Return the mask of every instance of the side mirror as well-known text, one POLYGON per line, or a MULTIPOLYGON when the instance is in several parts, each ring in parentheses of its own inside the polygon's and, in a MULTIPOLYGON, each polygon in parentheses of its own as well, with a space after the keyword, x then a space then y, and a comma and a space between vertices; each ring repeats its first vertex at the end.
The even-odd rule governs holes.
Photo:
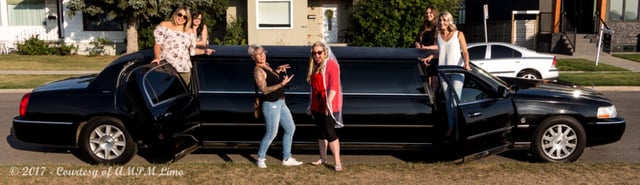
POLYGON ((498 95, 502 98, 505 98, 509 96, 510 94, 509 90, 505 87, 501 86, 499 86, 497 90, 498 95))

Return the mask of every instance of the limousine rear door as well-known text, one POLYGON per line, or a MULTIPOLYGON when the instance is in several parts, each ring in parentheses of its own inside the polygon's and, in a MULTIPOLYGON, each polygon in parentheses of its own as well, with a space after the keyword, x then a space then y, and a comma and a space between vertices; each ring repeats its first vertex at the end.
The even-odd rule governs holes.
POLYGON ((470 72, 459 70, 445 70, 440 74, 440 78, 444 80, 442 84, 445 95, 446 102, 447 122, 452 127, 448 137, 456 141, 459 146, 458 151, 460 151, 464 158, 476 158, 504 151, 511 146, 511 138, 510 134, 515 113, 513 103, 511 99, 503 93, 499 93, 486 83, 479 77, 470 72), (451 83, 457 78, 464 78, 464 81, 460 96, 451 83))
POLYGON ((199 142, 196 136, 196 129, 200 124, 188 121, 198 114, 197 102, 194 96, 187 88, 184 81, 172 66, 168 63, 157 64, 150 64, 139 66, 133 69, 128 86, 128 96, 134 106, 139 106, 138 112, 144 121, 143 128, 153 129, 142 131, 148 133, 152 133, 151 137, 155 139, 172 153, 174 161, 194 151, 199 148, 199 142))

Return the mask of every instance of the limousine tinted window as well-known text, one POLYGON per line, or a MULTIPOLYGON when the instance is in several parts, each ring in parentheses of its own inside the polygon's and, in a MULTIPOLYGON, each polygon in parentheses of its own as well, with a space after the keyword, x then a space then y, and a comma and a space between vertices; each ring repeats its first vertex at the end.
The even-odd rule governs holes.
POLYGON ((417 65, 417 62, 411 62, 397 61, 393 62, 377 61, 351 61, 340 63, 341 71, 341 77, 344 93, 392 93, 413 94, 422 92, 423 87, 420 81, 420 76, 417 65))
POLYGON ((167 64, 164 65, 158 66, 151 69, 152 70, 145 75, 145 83, 144 85, 148 92, 153 104, 158 104, 162 102, 171 98, 176 97, 180 95, 187 94, 187 91, 183 84, 175 74, 175 71, 167 64))
POLYGON ((199 79, 200 90, 209 91, 249 91, 253 92, 254 88, 253 71, 253 66, 254 62, 248 57, 245 59, 229 59, 213 61, 201 61, 195 62, 199 79))

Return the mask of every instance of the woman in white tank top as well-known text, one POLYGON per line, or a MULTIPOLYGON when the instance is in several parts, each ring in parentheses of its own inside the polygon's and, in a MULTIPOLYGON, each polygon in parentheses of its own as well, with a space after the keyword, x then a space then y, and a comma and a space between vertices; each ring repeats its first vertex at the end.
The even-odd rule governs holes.
MULTIPOLYGON (((437 43, 439 51, 438 62, 439 66, 449 65, 460 66, 468 71, 470 70, 469 57, 466 41, 464 34, 460 31, 458 31, 456 25, 454 24, 453 17, 448 11, 442 11, 438 17, 438 25, 437 43)), ((452 85, 458 98, 460 98, 462 91, 465 77, 463 73, 452 73, 447 75, 451 83, 442 83, 443 89, 447 89, 448 85, 452 85)), ((449 116, 449 118, 454 120, 448 120, 449 126, 449 130, 447 133, 448 137, 453 133, 454 123, 456 123, 456 116, 449 116)), ((426 65, 435 56, 431 55, 422 60, 426 65)), ((451 106, 446 106, 448 114, 454 114, 454 111, 451 106)), ((447 102, 453 102, 450 98, 454 97, 445 96, 447 102)))

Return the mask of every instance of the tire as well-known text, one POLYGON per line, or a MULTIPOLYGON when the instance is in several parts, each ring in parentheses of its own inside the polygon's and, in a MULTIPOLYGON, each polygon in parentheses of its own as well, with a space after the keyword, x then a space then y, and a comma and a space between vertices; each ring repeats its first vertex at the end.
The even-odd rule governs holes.
POLYGON ((87 124, 82 129, 78 138, 79 152, 83 156, 85 161, 91 164, 117 165, 125 164, 132 159, 137 152, 137 147, 132 138, 120 120, 110 117, 97 117, 89 120, 87 124))
POLYGON ((566 116, 556 116, 558 117, 553 117, 546 120, 536 129, 533 140, 532 151, 538 161, 547 162, 574 162, 581 156, 586 146, 586 134, 581 124, 574 118, 566 116))
POLYGON ((523 71, 519 73, 518 73, 517 77, 521 78, 532 79, 541 79, 541 77, 537 72, 529 70, 524 70, 526 71, 523 71))

